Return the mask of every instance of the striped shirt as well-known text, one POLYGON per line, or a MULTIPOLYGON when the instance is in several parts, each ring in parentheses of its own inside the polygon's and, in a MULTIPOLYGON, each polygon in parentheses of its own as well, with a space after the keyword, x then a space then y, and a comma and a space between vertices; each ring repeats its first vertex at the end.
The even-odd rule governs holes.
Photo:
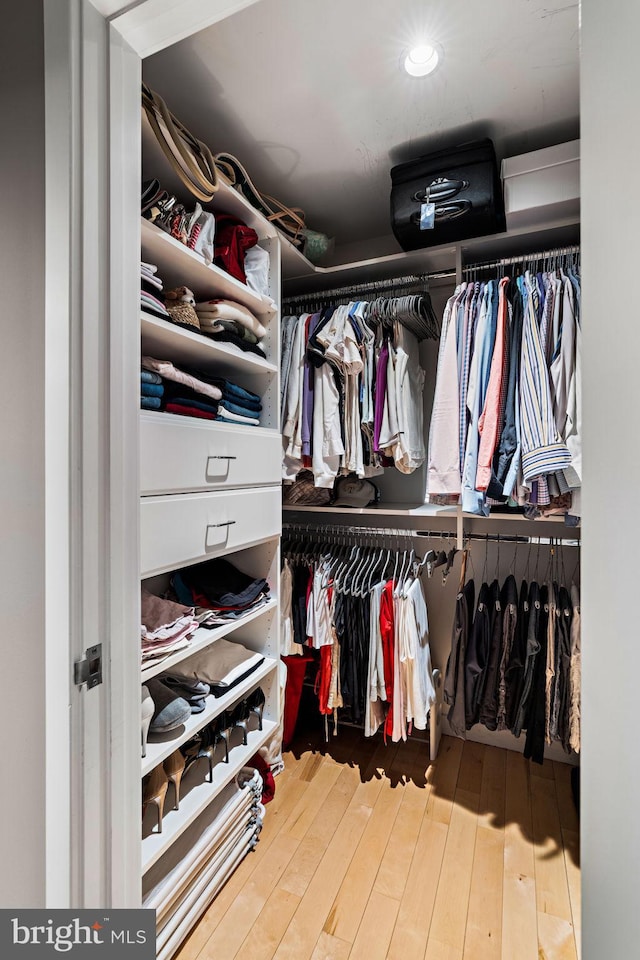
POLYGON ((525 302, 520 387, 521 396, 520 415, 522 450, 522 463, 524 478, 527 483, 540 476, 562 470, 570 465, 571 459, 568 449, 558 434, 553 413, 545 351, 544 332, 538 324, 539 296, 536 279, 527 272, 526 277, 527 298, 525 302))

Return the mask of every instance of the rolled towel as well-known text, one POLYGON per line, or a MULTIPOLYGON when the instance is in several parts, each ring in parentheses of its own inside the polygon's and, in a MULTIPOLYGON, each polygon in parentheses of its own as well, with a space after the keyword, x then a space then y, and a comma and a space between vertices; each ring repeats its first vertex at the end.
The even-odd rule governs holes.
POLYGON ((141 408, 145 409, 158 410, 161 408, 161 400, 159 397, 155 397, 141 396, 141 408))
POLYGON ((159 374, 155 373, 145 370, 141 370, 140 374, 140 378, 142 383, 156 384, 162 384, 162 379, 159 374))

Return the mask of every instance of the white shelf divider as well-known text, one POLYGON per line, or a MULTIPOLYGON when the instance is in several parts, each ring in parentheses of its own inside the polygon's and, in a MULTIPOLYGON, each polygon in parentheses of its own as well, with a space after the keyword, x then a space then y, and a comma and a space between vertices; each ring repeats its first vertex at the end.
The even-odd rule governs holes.
POLYGON ((144 873, 153 865, 187 828, 198 817, 250 759, 270 738, 278 727, 275 721, 263 720, 263 731, 251 730, 247 738, 247 746, 240 744, 233 747, 229 753, 229 763, 219 762, 215 763, 213 769, 213 783, 206 782, 193 788, 181 798, 179 810, 169 810, 165 807, 165 814, 161 833, 154 832, 142 839, 142 872, 144 873))
POLYGON ((276 313, 271 299, 257 294, 246 285, 215 265, 207 265, 202 257, 146 219, 141 217, 141 241, 143 258, 155 264, 165 289, 185 284, 193 290, 198 301, 216 297, 232 300, 242 304, 266 322, 276 313))
POLYGON ((142 668, 141 677, 141 684, 155 676, 168 671, 177 664, 203 649, 213 644, 216 640, 229 635, 277 608, 277 600, 272 599, 257 610, 240 619, 228 623, 212 629, 200 627, 194 635, 190 646, 176 652, 160 662, 142 668))
POLYGON ((163 739, 147 743, 147 756, 141 759, 141 776, 143 777, 150 772, 212 720, 252 691, 266 677, 276 669, 277 661, 272 658, 265 658, 264 662, 253 673, 223 696, 219 697, 207 696, 205 711, 192 715, 181 728, 181 732, 176 735, 176 730, 164 735, 163 739))

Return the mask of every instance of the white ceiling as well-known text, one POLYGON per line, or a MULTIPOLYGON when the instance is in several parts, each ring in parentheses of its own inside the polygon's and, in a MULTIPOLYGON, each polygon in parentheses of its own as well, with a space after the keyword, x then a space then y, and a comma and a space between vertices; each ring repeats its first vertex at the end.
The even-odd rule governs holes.
POLYGON ((579 103, 578 4, 559 0, 287 0, 262 0, 226 20, 144 61, 144 80, 165 97, 174 113, 216 152, 232 152, 245 164, 259 188, 305 210, 308 226, 328 233, 342 249, 383 236, 390 252, 397 249, 389 228, 390 167, 434 149, 487 135, 495 141, 499 159, 577 137, 579 103), (420 79, 411 78, 401 69, 402 51, 422 38, 431 38, 443 47, 444 57, 434 75, 420 79))

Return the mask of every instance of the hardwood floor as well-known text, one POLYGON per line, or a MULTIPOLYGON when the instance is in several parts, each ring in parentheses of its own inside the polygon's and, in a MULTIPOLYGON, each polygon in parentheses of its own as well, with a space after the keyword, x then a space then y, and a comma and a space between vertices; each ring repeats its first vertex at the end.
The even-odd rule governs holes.
POLYGON ((531 765, 514 752, 444 737, 437 761, 429 767, 427 744, 415 740, 399 746, 366 739, 347 727, 328 743, 299 741, 285 757, 286 769, 276 780, 276 796, 268 808, 258 849, 246 858, 180 950, 177 960, 232 960, 243 957, 260 960, 580 960, 580 887, 578 822, 571 794, 569 765, 546 761, 543 766, 531 765))

